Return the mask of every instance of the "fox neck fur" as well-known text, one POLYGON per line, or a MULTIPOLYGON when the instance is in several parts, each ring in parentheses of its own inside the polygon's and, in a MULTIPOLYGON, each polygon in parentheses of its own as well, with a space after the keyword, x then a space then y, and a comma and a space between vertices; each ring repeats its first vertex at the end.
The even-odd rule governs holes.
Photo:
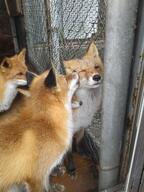
POLYGON ((5 111, 9 109, 13 101, 17 94, 16 85, 9 81, 8 82, 4 83, 6 82, 2 82, 0 86, 1 93, 0 94, 0 112, 1 112, 5 111))
POLYGON ((81 128, 85 128, 89 126, 91 124, 94 114, 100 110, 101 106, 102 90, 102 86, 100 85, 99 87, 95 88, 87 89, 89 88, 80 88, 76 91, 76 95, 79 100, 83 101, 83 105, 75 112, 73 112, 74 126, 74 133, 75 133, 81 129, 81 128))

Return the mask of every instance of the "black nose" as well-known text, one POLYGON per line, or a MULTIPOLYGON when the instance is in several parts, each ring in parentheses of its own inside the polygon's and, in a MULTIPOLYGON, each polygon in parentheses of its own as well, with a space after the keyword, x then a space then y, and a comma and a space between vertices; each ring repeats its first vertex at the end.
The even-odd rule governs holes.
POLYGON ((100 75, 94 75, 93 78, 94 81, 100 81, 101 77, 100 75))
POLYGON ((80 106, 84 104, 83 103, 81 100, 79 103, 80 106))

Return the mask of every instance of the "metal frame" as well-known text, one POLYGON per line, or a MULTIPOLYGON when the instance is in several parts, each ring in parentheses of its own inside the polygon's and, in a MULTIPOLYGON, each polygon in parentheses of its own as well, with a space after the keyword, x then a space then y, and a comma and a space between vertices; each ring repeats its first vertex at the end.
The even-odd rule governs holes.
POLYGON ((131 75, 130 83, 129 100, 129 104, 127 108, 127 125, 126 129, 124 133, 125 136, 124 143, 123 151, 122 164, 120 175, 120 180, 123 181, 125 180, 127 175, 131 159, 133 151, 134 141, 135 143, 136 131, 136 121, 138 108, 139 98, 141 88, 142 72, 143 50, 144 44, 143 46, 144 38, 143 34, 144 28, 144 0, 140 1, 139 0, 139 5, 137 21, 137 26, 134 50, 133 69, 131 75))
MULTIPOLYGON (((136 133, 135 141, 134 145, 133 152, 130 165, 129 172, 127 178, 126 187, 125 191, 128 192, 135 192, 139 191, 139 187, 141 184, 141 178, 144 172, 143 173, 144 159, 144 152, 143 154, 144 148, 144 144, 143 140, 144 136, 144 131, 143 127, 144 123, 144 86, 143 86, 141 91, 140 96, 139 106, 137 112, 137 118, 136 125, 135 125, 137 130, 136 133)), ((144 81, 144 77, 143 80, 141 81, 144 81)), ((144 186, 143 189, 144 191, 144 186)))
POLYGON ((101 165, 100 174, 100 189, 103 190, 114 186, 118 184, 118 179, 120 163, 121 148, 122 142, 122 137, 125 119, 127 99, 130 75, 132 54, 133 50, 134 34, 136 19, 136 13, 138 4, 138 0, 126 0, 117 1, 109 0, 108 3, 106 18, 107 16, 106 27, 105 52, 104 58, 105 66, 104 82, 103 101, 103 125, 101 138, 100 155, 100 167, 101 165))
POLYGON ((138 76, 138 81, 135 76, 135 82, 137 82, 137 97, 135 110, 133 122, 132 127, 133 133, 131 141, 132 149, 133 149, 132 154, 130 157, 131 161, 130 160, 130 164, 126 185, 126 192, 136 192, 138 191, 143 192, 144 190, 144 182, 143 178, 144 172, 143 173, 144 159, 144 152, 143 154, 144 148, 144 140, 143 142, 144 135, 144 131, 143 127, 144 123, 144 33, 143 35, 144 27, 144 0, 142 0, 139 5, 139 9, 138 26, 136 44, 136 50, 134 64, 134 68, 133 73, 138 76))

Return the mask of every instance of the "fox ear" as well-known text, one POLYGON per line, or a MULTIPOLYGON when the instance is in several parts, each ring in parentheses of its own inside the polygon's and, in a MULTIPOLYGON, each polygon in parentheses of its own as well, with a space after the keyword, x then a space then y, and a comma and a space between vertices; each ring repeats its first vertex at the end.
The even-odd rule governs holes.
POLYGON ((7 61, 7 58, 6 58, 1 62, 0 66, 0 70, 1 68, 2 72, 4 72, 8 69, 11 68, 11 64, 7 61))
POLYGON ((23 48, 19 54, 18 53, 18 57, 22 60, 25 60, 26 52, 26 48, 23 48))
POLYGON ((53 69, 54 68, 51 68, 44 82, 45 86, 49 88, 52 88, 57 86, 56 77, 55 73, 53 69))
POLYGON ((3 68, 10 68, 11 66, 9 62, 8 63, 6 59, 4 59, 1 64, 0 66, 3 68))
POLYGON ((31 83, 33 80, 37 75, 35 73, 28 71, 26 72, 27 86, 30 87, 31 83))
POLYGON ((99 54, 98 50, 94 41, 89 45, 89 47, 85 55, 84 54, 84 58, 89 57, 95 57, 95 58, 99 56, 99 54))

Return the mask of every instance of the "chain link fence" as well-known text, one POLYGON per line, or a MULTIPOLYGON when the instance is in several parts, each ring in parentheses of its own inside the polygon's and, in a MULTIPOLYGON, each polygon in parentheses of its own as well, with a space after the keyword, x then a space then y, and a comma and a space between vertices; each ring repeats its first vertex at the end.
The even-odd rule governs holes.
POLYGON ((48 0, 32 0, 22 0, 23 7, 24 17, 28 50, 30 62, 37 68, 37 71, 42 72, 47 68, 53 63, 59 72, 62 66, 61 64, 63 60, 71 59, 76 57, 80 57, 84 52, 88 46, 91 40, 96 40, 97 45, 100 50, 103 50, 104 37, 105 21, 105 14, 106 4, 105 0, 48 0))
MULTIPOLYGON (((74 58, 78 58, 82 56, 92 40, 95 40, 102 57, 103 55, 105 23, 106 4, 106 0, 40 0, 24 0, 22 1, 24 17, 26 33, 27 43, 29 58, 30 63, 36 68, 38 72, 42 72, 53 64, 58 72, 63 72, 63 60, 66 60, 74 58)), ((101 113, 97 113, 92 124, 88 129, 94 138, 95 137, 98 144, 100 143, 101 117, 101 113)))

